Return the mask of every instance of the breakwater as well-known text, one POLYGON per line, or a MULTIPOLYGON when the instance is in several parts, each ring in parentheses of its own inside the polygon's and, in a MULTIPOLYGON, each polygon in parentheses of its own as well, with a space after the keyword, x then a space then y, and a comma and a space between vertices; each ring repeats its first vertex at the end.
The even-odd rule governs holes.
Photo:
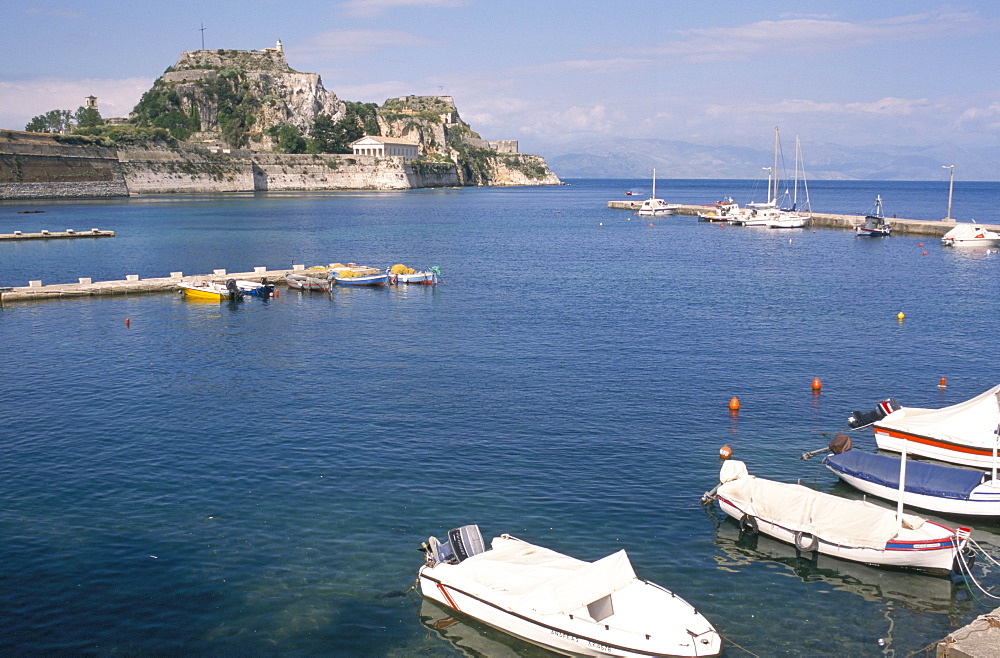
POLYGON ((11 233, 0 234, 0 240, 37 240, 58 239, 81 238, 91 238, 114 237, 114 231, 104 230, 94 228, 86 231, 77 231, 73 229, 68 229, 64 231, 55 231, 43 230, 36 232, 30 232, 26 233, 18 230, 11 233))
MULTIPOLYGON (((894 218, 885 218, 892 227, 894 233, 899 234, 940 237, 956 226, 957 222, 948 222, 941 220, 923 220, 894 218)), ((809 226, 816 227, 852 230, 857 226, 862 225, 865 220, 864 216, 858 215, 819 213, 814 212, 810 216, 809 226)), ((676 210, 676 214, 696 216, 700 213, 710 210, 713 206, 693 205, 682 205, 676 210)), ((638 210, 643 202, 627 200, 623 201, 614 200, 607 203, 607 207, 612 209, 633 210, 638 210)), ((1000 232, 1000 225, 981 224, 991 230, 1000 232)))
POLYGON ((88 277, 80 277, 76 283, 65 283, 44 285, 41 280, 30 281, 28 286, 0 288, 0 306, 9 303, 54 300, 101 296, 123 296, 180 291, 178 284, 183 283, 199 284, 206 282, 224 283, 227 279, 233 279, 259 282, 266 278, 269 283, 286 286, 285 274, 292 273, 308 274, 311 272, 300 265, 289 269, 269 270, 265 267, 256 267, 250 272, 230 273, 223 269, 214 270, 212 274, 192 275, 185 276, 181 271, 171 273, 169 277, 140 278, 139 275, 126 275, 126 279, 94 282, 88 277))

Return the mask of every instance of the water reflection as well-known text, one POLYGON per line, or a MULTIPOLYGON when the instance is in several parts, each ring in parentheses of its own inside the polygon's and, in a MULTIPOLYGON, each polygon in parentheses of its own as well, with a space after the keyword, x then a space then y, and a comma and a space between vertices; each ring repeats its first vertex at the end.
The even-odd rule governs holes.
POLYGON ((464 615, 446 609, 424 598, 419 611, 420 622, 426 628, 432 631, 448 642, 465 656, 496 658, 525 657, 539 658, 553 655, 547 651, 476 621, 464 615))

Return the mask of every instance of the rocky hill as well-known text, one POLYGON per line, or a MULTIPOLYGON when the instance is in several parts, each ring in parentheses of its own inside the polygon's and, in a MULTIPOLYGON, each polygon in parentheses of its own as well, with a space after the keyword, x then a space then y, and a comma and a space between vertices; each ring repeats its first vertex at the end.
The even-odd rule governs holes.
POLYGON ((539 156, 517 153, 517 141, 486 142, 462 120, 451 97, 406 96, 387 100, 383 105, 346 103, 324 88, 319 75, 290 69, 279 41, 276 46, 259 51, 205 50, 184 52, 144 95, 130 117, 130 123, 140 127, 165 129, 174 139, 210 147, 293 153, 350 153, 349 144, 365 134, 404 139, 418 144, 419 159, 411 165, 419 174, 453 168, 460 185, 529 185, 561 183, 539 156))

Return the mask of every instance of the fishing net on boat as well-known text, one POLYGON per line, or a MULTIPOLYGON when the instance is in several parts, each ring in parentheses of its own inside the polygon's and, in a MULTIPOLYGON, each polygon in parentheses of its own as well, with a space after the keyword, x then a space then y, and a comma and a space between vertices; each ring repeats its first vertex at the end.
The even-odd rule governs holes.
POLYGON ((413 268, 408 267, 402 264, 396 264, 391 267, 390 272, 392 274, 415 274, 416 270, 413 268))
POLYGON ((343 278, 355 278, 362 275, 349 269, 344 269, 336 272, 336 276, 343 278))

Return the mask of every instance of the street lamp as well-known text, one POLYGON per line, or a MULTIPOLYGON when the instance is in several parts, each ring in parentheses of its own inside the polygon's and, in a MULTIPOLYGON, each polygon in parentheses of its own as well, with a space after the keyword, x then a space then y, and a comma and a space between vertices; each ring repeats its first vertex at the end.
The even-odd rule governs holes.
POLYGON ((947 216, 944 221, 954 221, 951 216, 953 194, 954 178, 954 171, 955 165, 942 165, 942 168, 947 168, 951 170, 950 179, 949 193, 948 204, 948 209, 947 216))
MULTIPOLYGON (((768 184, 767 193, 768 197, 767 202, 770 203, 772 199, 771 195, 772 179, 772 167, 762 167, 762 171, 763 170, 768 172, 768 184)), ((776 185, 775 184, 774 197, 772 198, 776 199, 777 193, 776 185)))

